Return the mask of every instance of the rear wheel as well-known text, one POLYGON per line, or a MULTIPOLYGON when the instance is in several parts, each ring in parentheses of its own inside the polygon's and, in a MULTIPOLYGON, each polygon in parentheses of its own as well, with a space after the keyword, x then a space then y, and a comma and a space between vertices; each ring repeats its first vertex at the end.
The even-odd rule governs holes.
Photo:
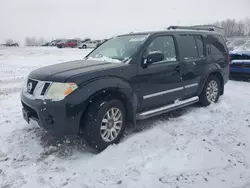
POLYGON ((126 119, 125 114, 125 109, 123 104, 120 100, 112 99, 105 102, 105 100, 100 100, 92 104, 88 109, 85 116, 83 121, 82 130, 83 136, 86 142, 92 147, 96 148, 101 151, 107 147, 112 144, 117 144, 120 140, 124 132, 126 119))
POLYGON ((215 103, 218 102, 220 95, 222 87, 221 84, 220 80, 217 76, 213 75, 209 77, 206 83, 200 96, 200 102, 202 106, 207 106, 211 104, 211 103, 215 103))
POLYGON ((82 48, 85 49, 88 47, 85 45, 83 45, 82 48))

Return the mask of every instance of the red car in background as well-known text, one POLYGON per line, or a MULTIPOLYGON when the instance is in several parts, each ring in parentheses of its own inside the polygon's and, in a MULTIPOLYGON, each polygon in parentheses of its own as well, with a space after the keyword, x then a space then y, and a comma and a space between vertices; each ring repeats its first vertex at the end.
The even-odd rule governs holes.
POLYGON ((67 40, 59 42, 57 45, 58 48, 76 48, 78 45, 78 40, 72 39, 74 40, 67 40))

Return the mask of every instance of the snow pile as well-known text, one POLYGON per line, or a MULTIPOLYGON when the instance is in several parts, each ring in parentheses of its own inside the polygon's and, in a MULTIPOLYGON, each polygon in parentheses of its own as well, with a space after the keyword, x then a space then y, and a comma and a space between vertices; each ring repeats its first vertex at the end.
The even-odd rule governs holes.
POLYGON ((133 133, 129 130, 120 144, 108 148, 100 154, 96 154, 82 146, 81 142, 75 144, 70 141, 58 142, 47 135, 40 129, 25 122, 22 117, 19 91, 13 89, 18 86, 16 80, 27 75, 29 71, 37 67, 68 60, 78 59, 84 56, 84 51, 76 49, 62 51, 50 47, 43 50, 50 54, 45 56, 40 50, 24 48, 17 52, 0 52, 5 58, 0 60, 0 75, 6 75, 0 78, 1 87, 10 88, 3 93, 0 93, 0 187, 9 188, 29 188, 33 187, 54 188, 70 188, 74 187, 97 188, 115 187, 122 188, 126 187, 133 188, 170 188, 174 187, 207 188, 216 187, 220 188, 239 187, 250 187, 250 114, 249 109, 250 83, 231 81, 226 85, 225 94, 218 103, 205 108, 200 107, 195 105, 166 115, 139 122, 139 126, 144 128, 143 132, 133 133))

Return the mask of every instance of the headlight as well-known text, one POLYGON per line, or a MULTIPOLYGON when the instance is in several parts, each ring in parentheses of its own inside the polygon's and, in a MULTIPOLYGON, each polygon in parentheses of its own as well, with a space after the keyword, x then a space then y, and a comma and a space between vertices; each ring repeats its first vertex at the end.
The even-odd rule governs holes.
POLYGON ((78 88, 78 86, 74 83, 58 83, 54 82, 49 88, 49 89, 45 97, 46 99, 50 99, 56 101, 62 100, 68 95, 78 88))

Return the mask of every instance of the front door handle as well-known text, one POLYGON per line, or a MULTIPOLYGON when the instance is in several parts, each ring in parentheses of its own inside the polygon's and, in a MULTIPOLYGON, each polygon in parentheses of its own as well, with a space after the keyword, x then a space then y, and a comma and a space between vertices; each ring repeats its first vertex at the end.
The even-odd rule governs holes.
POLYGON ((178 66, 180 65, 176 66, 174 70, 178 72, 180 71, 180 66, 178 66))

